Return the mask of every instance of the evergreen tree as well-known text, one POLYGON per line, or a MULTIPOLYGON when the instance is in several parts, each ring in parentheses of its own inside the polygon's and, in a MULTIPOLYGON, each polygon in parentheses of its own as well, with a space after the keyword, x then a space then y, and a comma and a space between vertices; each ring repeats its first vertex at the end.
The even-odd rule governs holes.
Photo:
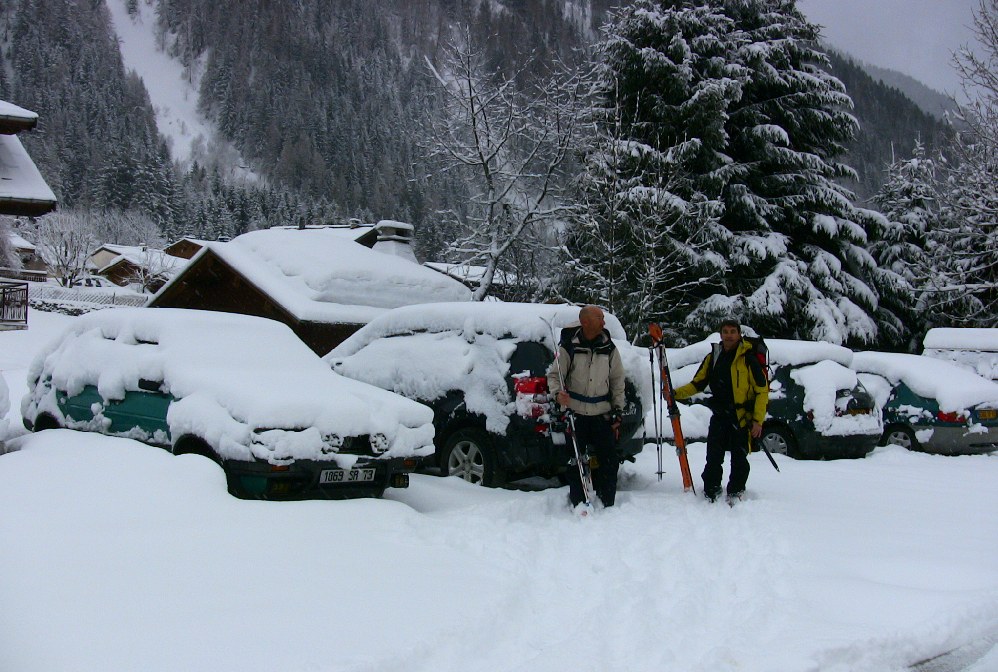
POLYGON ((969 102, 960 108, 960 116, 966 127, 952 145, 956 163, 950 169, 942 192, 943 212, 940 225, 930 238, 936 271, 926 293, 926 300, 934 310, 934 318, 944 324, 991 327, 998 323, 998 0, 982 0, 974 15, 974 26, 980 47, 979 52, 966 48, 959 53, 956 60, 969 102))
POLYGON ((877 339, 877 296, 868 283, 876 264, 863 247, 876 216, 851 204, 852 195, 836 181, 855 176, 851 169, 835 160, 857 127, 843 85, 823 69, 828 62, 815 46, 819 30, 804 19, 793 0, 640 0, 615 16, 603 48, 608 69, 618 83, 607 107, 622 106, 624 136, 651 148, 671 163, 665 171, 671 194, 688 203, 714 204, 722 231, 701 225, 680 239, 687 244, 702 238, 708 252, 726 257, 728 268, 717 286, 708 281, 692 295, 697 305, 685 324, 691 334, 712 330, 720 316, 734 315, 767 335, 869 344, 877 339))
POLYGON ((923 144, 916 142, 913 155, 910 159, 896 161, 888 167, 887 179, 874 199, 884 217, 874 231, 868 248, 878 266, 874 276, 874 284, 880 296, 879 319, 882 327, 881 346, 902 350, 910 350, 924 333, 925 309, 917 300, 917 290, 925 285, 933 273, 930 256, 926 252, 930 232, 939 225, 939 199, 937 191, 936 162, 928 158, 923 144))

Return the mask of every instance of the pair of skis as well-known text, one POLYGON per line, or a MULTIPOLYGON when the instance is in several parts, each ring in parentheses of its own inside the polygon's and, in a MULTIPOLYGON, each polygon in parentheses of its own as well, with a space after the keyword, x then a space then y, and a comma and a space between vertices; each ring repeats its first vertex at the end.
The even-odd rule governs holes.
POLYGON ((656 444, 658 456, 658 480, 662 481, 663 469, 663 443, 661 435, 664 427, 663 416, 664 408, 667 407, 672 426, 677 454, 679 460, 684 490, 695 492, 689 465, 686 444, 681 425, 679 408, 677 404, 666 352, 662 339, 663 333, 662 328, 656 323, 649 323, 649 333, 652 343, 649 349, 649 359, 652 369, 653 385, 655 380, 655 354, 658 354, 658 388, 652 396, 656 444))
MULTIPOLYGON (((681 426, 679 409, 674 397, 675 392, 673 386, 666 352, 662 342, 663 330, 657 323, 649 323, 649 334, 653 343, 649 348, 649 358, 652 369, 652 380, 655 381, 655 368, 654 353, 658 352, 659 368, 659 388, 653 396, 653 413, 658 454, 658 477, 661 482, 663 473, 661 431, 663 427, 662 415, 664 406, 668 406, 670 421, 671 419, 684 487, 684 491, 691 490, 695 493, 689 466, 686 445, 681 426), (654 405, 660 397, 661 404, 657 409, 654 405)), ((759 443, 773 467, 779 472, 779 467, 765 444, 759 443)))

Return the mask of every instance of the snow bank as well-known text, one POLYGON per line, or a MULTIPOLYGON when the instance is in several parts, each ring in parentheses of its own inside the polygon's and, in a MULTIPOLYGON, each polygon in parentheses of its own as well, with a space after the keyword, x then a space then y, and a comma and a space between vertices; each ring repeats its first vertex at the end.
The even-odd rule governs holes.
MULTIPOLYGON (((260 318, 216 312, 164 309, 121 309, 93 312, 72 320, 62 336, 40 350, 28 370, 29 392, 22 402, 22 413, 28 418, 43 410, 64 421, 55 401, 55 388, 76 396, 88 385, 96 386, 104 400, 122 399, 127 391, 138 390, 139 379, 161 382, 161 389, 179 399, 170 406, 167 420, 173 440, 189 433, 206 439, 226 457, 245 460, 253 457, 279 463, 291 459, 333 459, 323 456, 323 435, 353 436, 384 433, 393 454, 408 455, 432 445, 432 413, 428 408, 371 386, 335 375, 284 324, 260 318), (266 442, 254 430, 272 428, 294 430, 282 439, 266 442), (51 376, 52 386, 43 383, 51 376), (40 378, 43 384, 33 385, 40 378)), ((97 422, 104 422, 99 409, 97 422)))
POLYGON ((894 385, 903 382, 918 395, 937 400, 942 412, 960 412, 975 406, 998 407, 998 383, 985 379, 966 369, 950 362, 920 355, 874 352, 857 352, 853 360, 853 367, 860 372, 877 374, 884 377, 894 385))

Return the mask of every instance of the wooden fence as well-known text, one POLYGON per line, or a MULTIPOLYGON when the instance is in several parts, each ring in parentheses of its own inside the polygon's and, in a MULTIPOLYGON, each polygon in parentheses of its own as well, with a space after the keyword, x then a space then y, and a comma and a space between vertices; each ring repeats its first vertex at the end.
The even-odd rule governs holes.
POLYGON ((103 291, 86 288, 68 288, 32 283, 28 288, 28 295, 30 299, 36 299, 54 301, 68 301, 104 305, 133 306, 144 306, 150 296, 121 291, 103 291))

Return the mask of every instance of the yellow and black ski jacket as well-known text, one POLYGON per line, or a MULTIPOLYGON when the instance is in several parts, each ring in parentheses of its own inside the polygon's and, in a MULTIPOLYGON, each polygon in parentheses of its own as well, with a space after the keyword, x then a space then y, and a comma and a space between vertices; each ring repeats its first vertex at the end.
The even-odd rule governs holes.
MULTIPOLYGON (((766 416, 769 388, 765 372, 753 352, 750 344, 743 340, 737 345, 735 355, 731 365, 732 392, 739 426, 749 428, 752 422, 763 423, 766 416)), ((686 399, 706 389, 709 384, 711 369, 714 359, 720 351, 721 346, 718 342, 704 359, 691 382, 675 390, 675 399, 686 399)))

